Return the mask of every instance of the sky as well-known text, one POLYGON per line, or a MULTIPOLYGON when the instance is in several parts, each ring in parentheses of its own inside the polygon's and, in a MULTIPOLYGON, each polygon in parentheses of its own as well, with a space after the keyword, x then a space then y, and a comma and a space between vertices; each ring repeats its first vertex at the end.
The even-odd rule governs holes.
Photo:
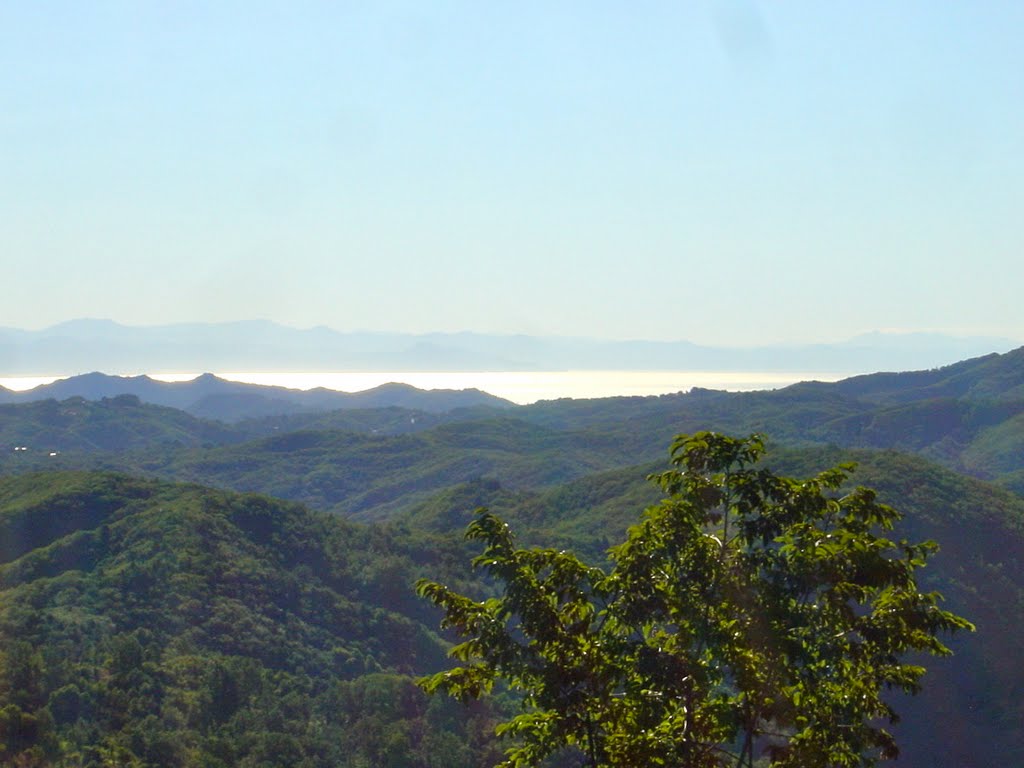
POLYGON ((842 340, 867 331, 930 331, 1023 339, 1024 199, 1024 3, 703 0, 664 2, 260 2, 64 2, 0 3, 0 327, 39 328, 82 316, 138 325, 265 318, 296 327, 417 332, 464 330, 742 345, 842 340))

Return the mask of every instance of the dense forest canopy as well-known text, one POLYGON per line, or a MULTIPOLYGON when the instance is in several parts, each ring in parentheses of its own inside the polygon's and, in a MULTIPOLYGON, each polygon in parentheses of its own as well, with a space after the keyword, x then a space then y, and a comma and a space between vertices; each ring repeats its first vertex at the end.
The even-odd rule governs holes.
POLYGON ((468 568, 473 549, 460 538, 475 509, 484 505, 514 526, 524 546, 554 547, 597 565, 660 494, 644 477, 664 470, 663 450, 674 431, 769 431, 768 469, 781 475, 811 477, 843 461, 858 464, 852 481, 877 489, 879 500, 905 513, 892 539, 936 540, 941 547, 920 573, 920 584, 947 597, 942 607, 972 620, 979 631, 948 640, 955 656, 929 661, 923 694, 893 702, 903 721, 893 726, 904 766, 993 765, 1024 758, 1017 631, 1024 622, 1024 502, 1019 492, 1023 368, 1016 352, 928 372, 872 377, 748 394, 702 391, 664 397, 552 402, 495 411, 485 407, 434 412, 390 408, 283 414, 223 423, 127 397, 0 405, 0 621, 0 762, 13 765, 412 766, 492 764, 502 759, 492 728, 520 710, 508 691, 466 710, 459 702, 425 697, 412 680, 446 668, 453 636, 436 633, 440 614, 414 595, 413 582, 426 576, 476 600, 498 596, 498 585, 468 568))

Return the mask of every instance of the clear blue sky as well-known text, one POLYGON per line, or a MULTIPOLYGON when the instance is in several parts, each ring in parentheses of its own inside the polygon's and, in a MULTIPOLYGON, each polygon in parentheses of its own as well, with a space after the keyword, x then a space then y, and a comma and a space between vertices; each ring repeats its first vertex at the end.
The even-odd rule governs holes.
POLYGON ((1024 336, 1024 51, 1022 2, 538 2, 74 2, 0 4, 0 256, 4 284, 0 326, 37 328, 74 317, 105 317, 132 324, 265 318, 300 327, 323 324, 342 330, 522 332, 739 344, 840 339, 875 328, 1024 336))

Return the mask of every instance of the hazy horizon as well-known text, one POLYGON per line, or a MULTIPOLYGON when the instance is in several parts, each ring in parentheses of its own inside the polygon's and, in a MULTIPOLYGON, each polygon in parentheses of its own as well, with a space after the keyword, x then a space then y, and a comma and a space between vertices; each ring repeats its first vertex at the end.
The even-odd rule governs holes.
POLYGON ((303 332, 325 330, 342 335, 366 334, 419 336, 472 335, 503 337, 528 336, 542 338, 584 339, 597 341, 680 342, 723 349, 755 347, 831 345, 871 339, 895 340, 910 337, 929 338, 944 338, 952 340, 987 339, 997 342, 1024 344, 1024 336, 1000 336, 984 334, 948 333, 937 328, 890 328, 868 327, 855 333, 841 337, 823 338, 813 341, 798 339, 758 344, 742 339, 731 343, 711 344, 698 338, 684 337, 657 339, 628 337, 581 335, 568 335, 556 333, 486 332, 467 327, 453 330, 395 331, 369 327, 339 328, 321 322, 313 325, 283 322, 264 317, 237 318, 214 321, 187 320, 171 322, 126 323, 110 317, 69 317, 53 323, 8 325, 0 329, 34 332, 47 331, 83 324, 109 324, 123 328, 151 330, 187 326, 242 326, 252 324, 270 324, 284 329, 303 332))

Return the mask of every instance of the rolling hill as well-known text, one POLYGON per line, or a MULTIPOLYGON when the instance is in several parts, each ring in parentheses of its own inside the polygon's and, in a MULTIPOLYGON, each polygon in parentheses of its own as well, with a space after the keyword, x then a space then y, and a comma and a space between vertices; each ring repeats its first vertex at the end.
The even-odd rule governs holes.
POLYGON ((380 530, 356 527, 285 502, 100 473, 45 473, 0 481, 0 763, 23 765, 277 765, 352 766, 376 764, 383 751, 410 766, 430 766, 430 756, 454 746, 455 765, 472 766, 493 753, 487 705, 460 714, 454 702, 428 702, 406 676, 445 665, 445 645, 423 621, 429 614, 407 587, 414 568, 443 569, 440 546, 427 552, 380 530), (388 690, 396 700, 372 702, 388 690))
MULTIPOLYGON (((148 765, 188 765, 200 755, 231 755, 230 766, 266 754, 268 733, 313 765, 349 765, 319 737, 328 734, 336 745, 360 740, 356 719, 338 721, 339 696, 370 696, 369 686, 411 698, 404 715, 392 708, 378 718, 379 730, 412 718, 421 730, 419 742, 405 733, 404 755, 444 738, 424 725, 432 705, 401 681, 444 664, 442 641, 430 630, 437 618, 411 591, 416 576, 428 574, 471 592, 488 589, 466 570, 470 552, 457 535, 478 504, 506 515, 527 542, 576 548, 594 561, 658 494, 643 478, 661 463, 598 473, 542 489, 513 491, 496 479, 456 483, 408 507, 393 525, 361 526, 272 499, 102 472, 25 474, 0 481, 0 645, 5 651, 0 699, 19 707, 22 745, 45 751, 119 749, 150 755, 148 765), (315 736, 301 729, 318 716, 328 725, 315 736), (152 757, 168 741, 177 744, 172 757, 152 757)), ((905 718, 898 731, 906 765, 997 765, 999 760, 1024 757, 1018 693, 1024 677, 1016 661, 1016 631, 1024 620, 1024 499, 913 456, 884 451, 803 448, 774 451, 777 470, 806 475, 839 461, 859 461, 855 481, 875 487, 907 515, 897 536, 938 539, 943 548, 925 570, 927 586, 944 592, 949 607, 976 622, 978 634, 954 638, 955 657, 930 661, 924 695, 897 702, 905 718), (936 732, 934 722, 955 713, 949 726, 936 732)), ((443 733, 456 733, 486 752, 495 745, 481 735, 494 715, 485 708, 446 718, 443 733)))
POLYGON ((844 460, 860 464, 854 480, 872 487, 907 516, 897 536, 937 539, 942 548, 925 571, 926 584, 946 595, 948 607, 977 623, 977 634, 953 638, 954 658, 931 660, 924 694, 898 703, 904 766, 988 766, 1024 762, 1024 715, 1018 698, 1024 682, 1016 657, 1016 635, 1024 617, 1024 454, 1024 355, 1019 351, 910 374, 879 374, 832 384, 808 383, 769 392, 731 393, 702 390, 659 397, 547 402, 523 407, 475 406, 436 413, 399 407, 301 411, 223 423, 127 395, 0 405, 0 410, 0 644, 0 763, 172 766, 431 765, 432 755, 450 755, 450 766, 486 764, 497 753, 489 732, 502 698, 470 710, 420 695, 409 678, 446 664, 434 612, 410 590, 414 578, 425 574, 479 595, 491 588, 467 570, 471 552, 459 536, 475 508, 486 505, 509 520, 525 542, 577 550, 596 563, 658 493, 643 477, 662 467, 669 438, 680 431, 768 432, 772 466, 786 474, 807 475, 844 460))

